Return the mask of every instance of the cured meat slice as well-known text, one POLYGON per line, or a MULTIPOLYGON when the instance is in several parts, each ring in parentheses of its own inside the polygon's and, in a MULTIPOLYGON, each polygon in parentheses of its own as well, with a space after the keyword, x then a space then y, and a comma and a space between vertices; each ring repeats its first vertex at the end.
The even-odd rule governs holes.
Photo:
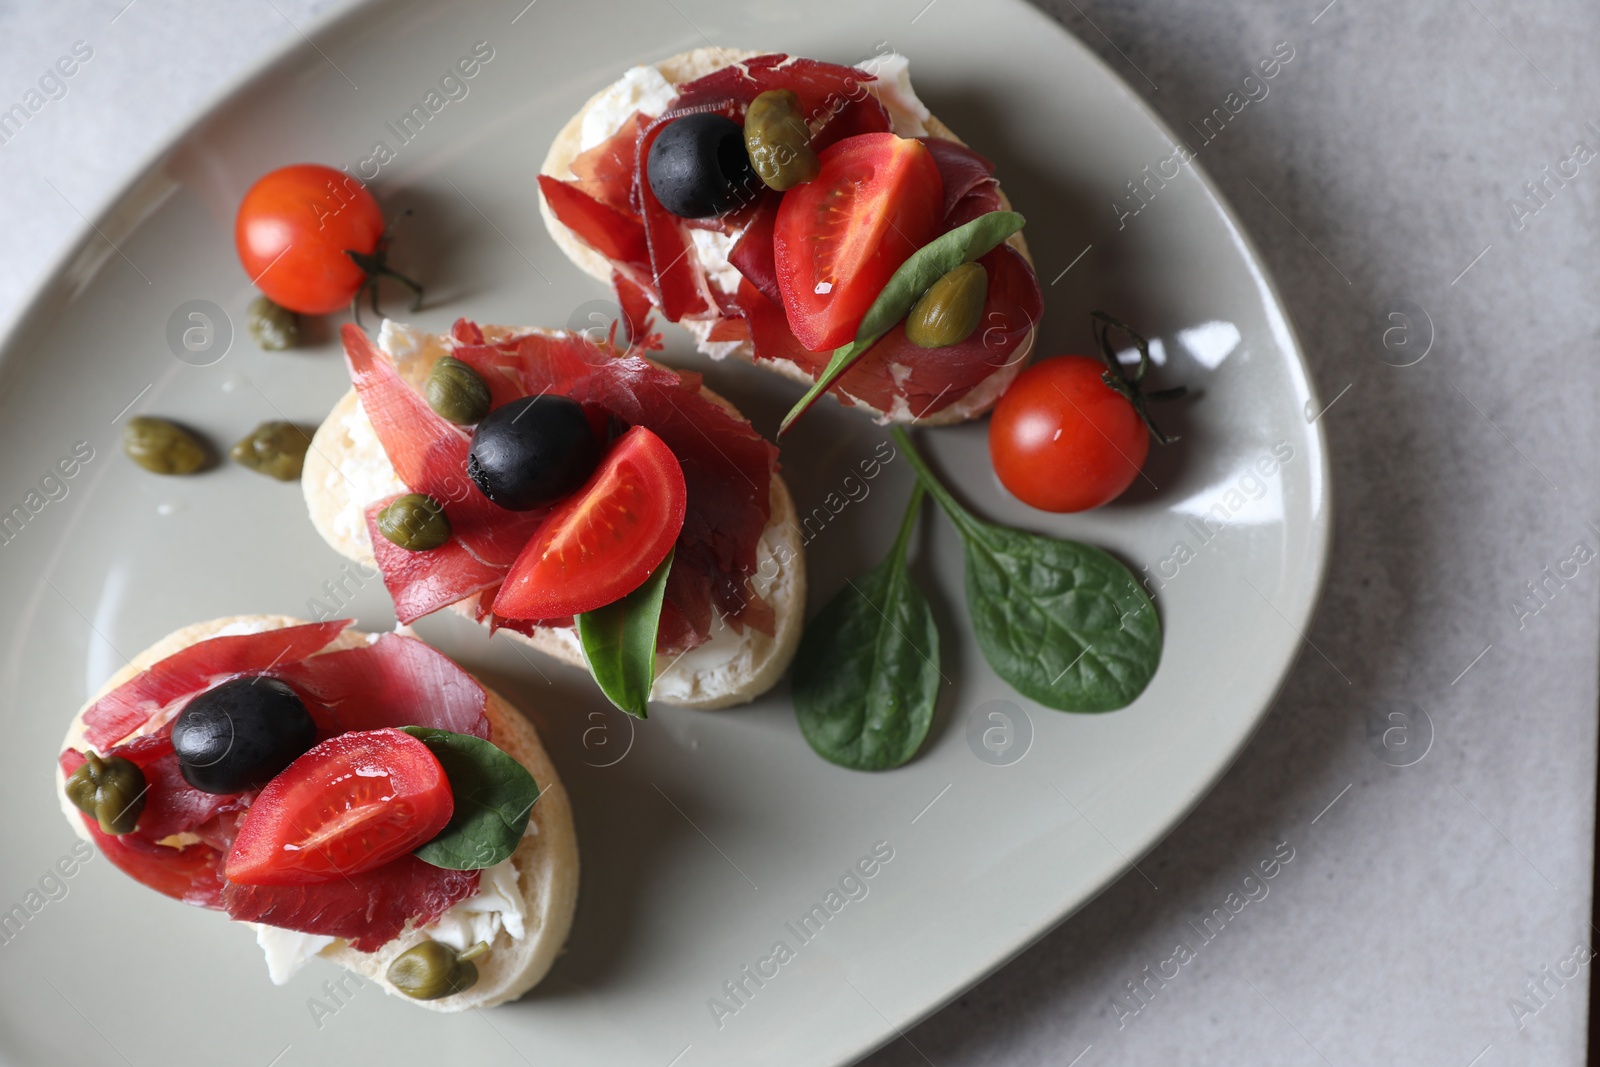
POLYGON ((221 905, 233 919, 263 923, 296 931, 344 938, 358 951, 373 952, 400 934, 410 919, 421 925, 433 921, 455 904, 477 892, 480 872, 448 870, 432 866, 409 854, 374 869, 326 882, 296 886, 256 886, 224 882, 220 895, 221 905))
POLYGON ((265 671, 276 664, 295 662, 323 648, 350 624, 348 619, 246 634, 219 636, 195 644, 159 662, 97 701, 84 714, 87 744, 101 751, 140 728, 156 713, 183 699, 235 675, 265 671))
POLYGON ((275 675, 321 706, 314 713, 320 727, 328 734, 406 726, 420 726, 489 738, 485 690, 473 677, 441 653, 420 641, 389 632, 368 645, 320 654, 274 671, 275 675))

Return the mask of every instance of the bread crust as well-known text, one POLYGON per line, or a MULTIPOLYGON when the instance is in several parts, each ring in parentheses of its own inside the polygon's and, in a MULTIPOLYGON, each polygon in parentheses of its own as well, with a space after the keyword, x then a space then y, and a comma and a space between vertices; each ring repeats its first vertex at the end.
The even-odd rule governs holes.
MULTIPOLYGON (((510 860, 517 869, 524 913, 525 937, 515 940, 502 928, 487 954, 476 961, 480 979, 469 991, 432 1001, 418 1001, 400 992, 384 975, 391 960, 427 936, 413 925, 374 953, 362 953, 337 940, 317 954, 351 970, 393 995, 429 1010, 447 1013, 497 1005, 520 997, 544 977, 564 946, 573 919, 579 882, 579 857, 570 800, 532 724, 510 703, 486 686, 486 713, 494 743, 530 771, 541 792, 530 814, 529 829, 510 860)), ((263 631, 305 624, 306 620, 281 615, 229 616, 187 626, 160 639, 116 672, 78 712, 67 729, 62 748, 86 748, 84 714, 99 699, 158 662, 229 627, 250 626, 263 631)), ((91 841, 78 811, 64 795, 64 775, 56 768, 56 797, 77 836, 91 841)), ((323 653, 366 645, 370 635, 346 628, 323 653)))
MULTIPOLYGON (((774 607, 775 633, 770 636, 751 629, 719 639, 737 644, 730 655, 733 666, 700 667, 695 656, 659 660, 653 700, 709 711, 748 702, 774 686, 793 659, 803 628, 806 589, 803 540, 791 494, 780 475, 771 478, 770 515, 757 556, 771 563, 772 580, 756 590, 774 607)), ((355 522, 371 499, 406 490, 394 475, 353 389, 339 401, 315 433, 302 475, 302 486, 314 527, 335 550, 364 567, 377 566, 364 522, 355 522), (356 482, 343 471, 386 469, 389 481, 377 480, 388 489, 359 502, 352 497, 356 482)), ((502 633, 580 670, 587 667, 574 630, 540 627, 531 636, 508 630, 502 633)), ((469 619, 477 619, 478 598, 474 596, 451 606, 469 619)), ((702 385, 702 394, 737 416, 737 408, 702 385)), ((486 327, 486 332, 527 333, 532 330, 486 327)), ((426 369, 418 366, 411 371, 419 377, 426 369)))
MULTIPOLYGON (((1021 343, 1020 355, 999 368, 962 399, 926 417, 905 418, 887 414, 852 396, 855 407, 882 422, 935 426, 966 422, 988 412, 1021 370, 1032 351, 1037 333, 1036 326, 1021 343)), ((695 79, 761 53, 749 50, 712 47, 689 50, 654 64, 668 82, 674 85, 695 79)), ((574 264, 591 276, 609 285, 613 271, 608 259, 584 243, 553 215, 541 191, 538 196, 540 214, 552 239, 574 264)), ((593 95, 556 135, 539 172, 564 181, 573 177, 570 164, 581 152, 581 132, 584 120, 606 89, 593 95)), ((717 358, 729 354, 808 386, 815 380, 801 367, 784 360, 757 361, 751 341, 717 342, 714 351, 703 334, 710 329, 698 330, 686 323, 701 350, 717 358)), ((929 135, 965 146, 965 142, 936 116, 931 116, 923 122, 929 135)), ((1006 240, 1031 266, 1033 261, 1021 231, 1006 240)), ((1011 204, 1003 189, 996 188, 1002 209, 1011 210, 1011 204)))

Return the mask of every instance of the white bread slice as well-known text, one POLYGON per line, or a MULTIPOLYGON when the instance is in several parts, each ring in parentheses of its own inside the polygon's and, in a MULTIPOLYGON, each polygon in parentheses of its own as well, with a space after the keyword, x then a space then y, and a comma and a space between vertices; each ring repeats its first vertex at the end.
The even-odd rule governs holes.
MULTIPOLYGON (((914 417, 909 413, 884 413, 853 396, 856 407, 880 421, 914 425, 945 425, 963 422, 982 416, 994 405, 1025 364, 1036 339, 1036 328, 1021 343, 1018 354, 958 401, 927 417, 914 417)), ((708 47, 681 53, 654 64, 669 84, 675 85, 695 79, 761 53, 748 50, 708 47)), ((612 269, 607 259, 586 244, 553 215, 541 192, 538 196, 541 215, 553 240, 576 266, 597 279, 610 285, 612 269)), ((581 152, 583 121, 610 87, 595 94, 557 134, 541 167, 541 173, 562 180, 572 179, 571 163, 581 152)), ((707 337, 711 325, 687 322, 682 324, 696 336, 699 349, 717 359, 729 354, 756 363, 750 342, 710 342, 707 337)), ((814 383, 811 375, 793 363, 768 360, 756 364, 806 385, 814 383)), ((965 145, 951 129, 933 115, 922 121, 928 135, 965 145)), ((1007 242, 1031 264, 1032 260, 1023 235, 1019 231, 1007 242)), ((997 190, 1002 208, 1008 210, 1012 207, 1003 190, 997 190)))
MULTIPOLYGON (((564 946, 575 911, 579 880, 579 856, 570 800, 531 723, 502 697, 485 687, 492 741, 530 771, 541 791, 531 813, 529 829, 511 859, 517 871, 524 916, 524 937, 515 940, 502 928, 487 954, 477 959, 478 983, 462 993, 431 1001, 418 1001, 402 993, 384 977, 391 960, 428 936, 412 925, 375 953, 358 952, 338 939, 318 954, 377 984, 385 992, 430 1010, 449 1013, 497 1005, 520 997, 543 978, 564 946)), ((157 662, 221 632, 257 632, 302 624, 306 621, 288 616, 230 616, 184 627, 141 652, 107 681, 73 718, 61 748, 86 748, 84 714, 93 703, 157 662)), ((76 834, 89 841, 79 810, 64 796, 64 775, 56 768, 56 792, 63 811, 76 834)), ((369 635, 347 628, 325 652, 366 645, 369 635)))
MULTIPOLYGON (((652 699, 673 705, 703 709, 717 709, 748 702, 774 686, 793 658, 802 631, 806 592, 803 538, 789 490, 779 475, 771 478, 769 520, 757 548, 758 574, 751 582, 775 612, 775 632, 771 637, 748 627, 738 634, 717 617, 711 642, 680 657, 659 657, 652 699)), ((376 566, 363 513, 370 502, 404 491, 353 389, 342 398, 314 435, 302 474, 302 485, 312 522, 324 539, 342 555, 368 568, 376 566)), ((376 341, 411 382, 423 381, 435 360, 448 351, 446 339, 385 321, 376 341)), ((574 667, 587 667, 574 629, 537 628, 532 636, 504 630, 508 636, 574 667)), ((483 331, 488 339, 535 332, 529 329, 486 326, 483 331)), ((476 619, 476 596, 453 606, 460 614, 476 619)), ((732 405, 704 387, 705 396, 737 415, 732 405)))

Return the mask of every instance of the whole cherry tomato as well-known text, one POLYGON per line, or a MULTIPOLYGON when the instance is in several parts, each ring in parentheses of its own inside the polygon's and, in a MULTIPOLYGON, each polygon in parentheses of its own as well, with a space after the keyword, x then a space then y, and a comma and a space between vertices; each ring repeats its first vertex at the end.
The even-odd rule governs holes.
POLYGON ((240 261, 256 286, 274 302, 299 314, 324 314, 348 307, 375 274, 391 274, 383 264, 384 220, 377 202, 365 186, 343 171, 316 164, 297 164, 274 170, 257 181, 243 198, 236 218, 235 237, 240 261))
POLYGON ((1065 356, 1045 360, 1023 371, 995 406, 989 429, 990 455, 995 470, 1005 488, 1025 503, 1048 512, 1076 512, 1100 506, 1119 496, 1139 474, 1149 450, 1150 432, 1129 399, 1105 382, 1106 364, 1085 356, 1065 356))

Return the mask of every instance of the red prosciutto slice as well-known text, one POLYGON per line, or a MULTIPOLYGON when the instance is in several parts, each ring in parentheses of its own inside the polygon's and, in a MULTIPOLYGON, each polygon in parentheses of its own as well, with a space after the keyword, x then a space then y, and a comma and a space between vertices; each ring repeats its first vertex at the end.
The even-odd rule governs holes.
POLYGON ((650 268, 650 252, 643 223, 637 218, 599 200, 579 186, 540 174, 538 181, 546 202, 557 219, 575 233, 582 240, 615 264, 625 264, 647 274, 650 268))
POLYGON ((489 738, 489 729, 485 713, 487 697, 482 685, 448 658, 421 641, 389 632, 368 645, 317 655, 275 671, 274 675, 319 704, 318 725, 328 734, 414 725, 489 738))
POLYGON ((262 672, 277 664, 298 661, 327 645, 348 625, 348 619, 279 629, 259 633, 215 637, 191 646, 159 662, 97 701, 84 714, 87 744, 101 751, 144 725, 152 715, 179 700, 238 674, 262 672))
POLYGON ((508 512, 492 503, 473 487, 465 472, 471 434, 435 414, 420 393, 403 380, 392 361, 379 350, 359 327, 348 323, 341 330, 347 362, 365 414, 369 418, 398 476, 413 492, 424 493, 443 504, 454 537, 478 559, 489 565, 508 567, 543 517, 535 512, 508 512))
POLYGON ((109 750, 105 755, 126 758, 138 765, 146 780, 145 806, 140 814, 136 831, 137 836, 153 844, 180 833, 190 832, 224 813, 246 810, 254 795, 254 791, 229 795, 210 794, 194 788, 183 778, 171 739, 171 727, 168 723, 157 733, 140 737, 109 750))
MULTIPOLYGON (((96 848, 120 870, 148 887, 180 901, 202 907, 220 908, 223 883, 221 872, 222 851, 205 844, 193 844, 178 848, 155 844, 136 834, 115 836, 102 833, 93 817, 81 815, 84 826, 96 848)), ((85 761, 82 753, 69 749, 58 758, 62 774, 69 776, 85 761)), ((146 814, 157 800, 146 794, 146 814)), ((141 827, 148 815, 141 813, 141 827)))
POLYGON ((453 905, 477 892, 480 872, 447 870, 433 866, 409 854, 373 870, 327 882, 300 886, 248 886, 225 882, 220 894, 221 905, 234 920, 258 922, 295 931, 345 938, 357 951, 374 952, 399 934, 410 920, 426 925, 453 905))

